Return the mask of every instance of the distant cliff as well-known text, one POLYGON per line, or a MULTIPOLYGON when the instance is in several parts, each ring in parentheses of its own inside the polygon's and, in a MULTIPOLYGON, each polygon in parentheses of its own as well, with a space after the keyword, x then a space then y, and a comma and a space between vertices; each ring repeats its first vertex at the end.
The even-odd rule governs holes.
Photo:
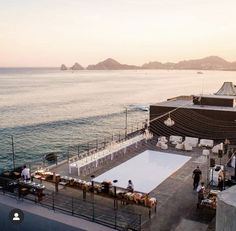
POLYGON ((207 70, 236 70, 236 62, 229 62, 217 56, 210 56, 205 58, 192 60, 187 60, 181 61, 177 63, 167 63, 155 62, 151 62, 147 63, 142 66, 143 69, 188 69, 207 70))
POLYGON ((60 68, 60 70, 64 70, 63 71, 68 69, 65 64, 62 64, 60 68))
POLYGON ((89 70, 124 70, 135 69, 139 69, 142 67, 132 65, 122 64, 121 64, 115 60, 111 58, 109 58, 105 60, 96 64, 97 65, 90 65, 86 68, 89 70))
MULTIPOLYGON (((105 60, 94 65, 88 65, 87 70, 124 70, 147 69, 165 69, 169 70, 173 69, 180 70, 191 70, 189 69, 196 70, 227 70, 236 71, 236 62, 229 62, 220 57, 216 56, 211 56, 200 59, 186 60, 175 63, 171 62, 164 63, 156 61, 143 64, 142 66, 138 66, 132 65, 122 64, 111 58, 109 58, 105 60)), ((79 64, 79 63, 76 63, 69 69, 74 70, 83 70, 86 69, 79 64)), ((68 69, 63 63, 61 66, 61 70, 68 70, 68 69)))
POLYGON ((80 64, 76 62, 70 69, 73 70, 84 70, 84 69, 80 64))

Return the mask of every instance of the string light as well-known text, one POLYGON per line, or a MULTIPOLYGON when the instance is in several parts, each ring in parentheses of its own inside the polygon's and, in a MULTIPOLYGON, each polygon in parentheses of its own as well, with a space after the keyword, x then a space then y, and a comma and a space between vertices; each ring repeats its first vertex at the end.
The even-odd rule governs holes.
POLYGON ((164 124, 169 127, 172 127, 175 123, 175 121, 171 119, 170 114, 170 112, 168 117, 164 122, 164 124))

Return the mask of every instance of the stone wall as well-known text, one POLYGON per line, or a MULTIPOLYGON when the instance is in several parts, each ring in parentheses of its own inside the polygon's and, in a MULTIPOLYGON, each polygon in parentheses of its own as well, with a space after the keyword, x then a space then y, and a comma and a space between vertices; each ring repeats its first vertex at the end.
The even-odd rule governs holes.
POLYGON ((235 231, 236 229, 236 186, 234 186, 218 194, 218 203, 216 215, 216 231, 235 231))

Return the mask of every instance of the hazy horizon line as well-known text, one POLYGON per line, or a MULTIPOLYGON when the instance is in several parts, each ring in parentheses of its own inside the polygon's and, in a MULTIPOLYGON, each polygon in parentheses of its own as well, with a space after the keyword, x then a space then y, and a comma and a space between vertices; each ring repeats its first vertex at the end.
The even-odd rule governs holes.
MULTIPOLYGON (((140 67, 142 67, 142 65, 151 62, 159 62, 164 64, 167 63, 177 63, 183 61, 197 60, 202 59, 209 57, 218 57, 223 59, 228 62, 236 62, 236 61, 229 61, 226 59, 220 56, 216 55, 210 55, 199 58, 195 58, 183 59, 176 62, 172 61, 159 61, 161 60, 147 61, 145 62, 141 65, 133 64, 123 63, 123 62, 111 57, 105 58, 107 59, 102 59, 102 60, 94 64, 90 64, 83 66, 80 62, 76 61, 75 62, 70 64, 72 67, 75 63, 79 63, 82 67, 86 68, 90 65, 95 65, 106 60, 110 58, 120 63, 121 64, 125 64, 140 67)), ((62 64, 58 64, 58 66, 39 66, 0 66, 1 69, 8 68, 61 68, 59 67, 63 64, 67 66, 67 67, 71 67, 69 65, 65 63, 60 63, 62 64)))

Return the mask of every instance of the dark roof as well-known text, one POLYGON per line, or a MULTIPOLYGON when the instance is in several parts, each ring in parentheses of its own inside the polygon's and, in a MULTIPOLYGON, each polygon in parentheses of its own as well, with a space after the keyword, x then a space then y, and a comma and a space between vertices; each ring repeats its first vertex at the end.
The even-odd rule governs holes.
POLYGON ((151 105, 150 106, 168 107, 173 108, 178 108, 178 107, 190 109, 194 109, 209 110, 225 111, 229 111, 236 112, 236 107, 228 107, 220 106, 202 105, 197 105, 193 104, 192 100, 185 100, 177 99, 175 100, 170 100, 166 101, 151 105))

